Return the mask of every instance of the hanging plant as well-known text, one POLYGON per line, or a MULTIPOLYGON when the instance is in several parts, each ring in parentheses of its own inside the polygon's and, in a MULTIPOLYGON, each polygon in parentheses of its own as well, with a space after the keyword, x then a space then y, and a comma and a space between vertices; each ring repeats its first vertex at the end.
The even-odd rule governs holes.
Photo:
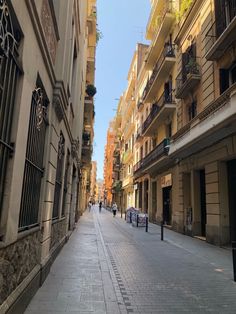
POLYGON ((193 0, 183 0, 181 1, 180 10, 176 11, 176 16, 178 23, 181 20, 184 15, 189 9, 191 6, 193 2, 193 0))
POLYGON ((95 86, 91 84, 89 84, 88 86, 87 84, 86 91, 87 95, 91 97, 93 97, 96 93, 97 91, 95 86))

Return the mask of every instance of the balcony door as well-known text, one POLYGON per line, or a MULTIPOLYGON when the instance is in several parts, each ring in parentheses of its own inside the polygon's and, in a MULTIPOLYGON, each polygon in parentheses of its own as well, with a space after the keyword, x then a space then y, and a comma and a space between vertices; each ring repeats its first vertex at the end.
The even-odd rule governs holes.
POLYGON ((172 102, 172 76, 170 76, 168 81, 164 84, 164 90, 165 102, 170 103, 172 102))

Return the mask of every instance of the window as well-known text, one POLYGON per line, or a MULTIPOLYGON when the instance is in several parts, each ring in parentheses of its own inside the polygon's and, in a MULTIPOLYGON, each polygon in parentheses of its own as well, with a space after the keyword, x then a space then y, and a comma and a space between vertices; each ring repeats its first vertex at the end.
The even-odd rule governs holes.
POLYGON ((65 140, 63 135, 61 131, 58 145, 57 162, 56 178, 55 185, 54 197, 53 208, 53 214, 52 218, 54 219, 59 218, 60 199, 61 197, 62 182, 63 170, 64 159, 65 151, 64 153, 65 140))
POLYGON ((0 19, 1 23, 0 38, 1 36, 0 45, 0 220, 3 203, 4 189, 5 185, 6 173, 8 161, 14 151, 11 135, 12 122, 13 118, 17 79, 20 73, 20 70, 15 61, 18 57, 18 52, 17 52, 21 34, 18 25, 16 27, 17 21, 14 21, 14 28, 11 18, 12 13, 6 2, 4 0, 0 7, 0 19), (15 38, 17 33, 17 39, 15 38))
POLYGON ((195 101, 194 100, 188 108, 188 118, 190 122, 197 114, 197 102, 195 101))
POLYGON ((167 124, 166 129, 166 137, 169 138, 172 136, 172 123, 171 122, 167 124))
MULTIPOLYGON (((33 91, 31 105, 29 126, 27 144, 25 165, 23 182, 20 213, 19 222, 19 231, 33 227, 38 224, 39 208, 41 189, 41 183, 44 171, 44 152, 47 122, 47 107, 49 103, 43 88, 39 87, 33 91)), ((41 85, 39 78, 37 85, 41 85)))
POLYGON ((230 83, 231 85, 235 83, 236 81, 236 64, 234 63, 230 69, 230 83))
POLYGON ((143 155, 143 146, 141 146, 140 151, 140 158, 141 160, 144 156, 143 155))
POLYGON ((62 216, 65 216, 66 201, 67 197, 68 185, 68 181, 70 165, 70 152, 68 151, 67 153, 65 169, 64 184, 63 194, 62 209, 62 216))
POLYGON ((227 69, 220 69, 220 73, 219 71, 220 77, 220 94, 221 94, 225 91, 233 84, 236 82, 236 65, 234 62, 231 67, 227 69))
POLYGON ((222 69, 218 70, 220 71, 220 94, 221 94, 226 90, 229 88, 229 70, 227 69, 222 69))
POLYGON ((148 153, 148 141, 146 141, 145 144, 145 155, 149 154, 148 153))
POLYGON ((152 148, 154 149, 156 147, 157 141, 156 142, 156 137, 152 138, 152 148))

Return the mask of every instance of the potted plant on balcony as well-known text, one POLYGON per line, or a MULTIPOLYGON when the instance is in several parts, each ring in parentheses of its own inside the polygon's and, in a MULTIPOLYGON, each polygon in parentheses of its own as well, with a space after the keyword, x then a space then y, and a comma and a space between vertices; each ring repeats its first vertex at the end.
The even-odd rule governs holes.
POLYGON ((198 64, 194 58, 192 57, 191 57, 185 67, 186 67, 186 70, 187 74, 199 74, 199 68, 198 64))
POLYGON ((86 88, 86 92, 89 97, 93 97, 96 93, 97 91, 95 86, 91 84, 88 84, 86 88))

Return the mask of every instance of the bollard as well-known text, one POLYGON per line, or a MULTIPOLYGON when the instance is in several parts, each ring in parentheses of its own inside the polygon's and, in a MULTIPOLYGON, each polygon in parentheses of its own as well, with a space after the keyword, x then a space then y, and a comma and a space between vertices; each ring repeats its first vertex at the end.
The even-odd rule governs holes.
POLYGON ((127 215, 125 210, 125 222, 126 220, 126 216, 127 218, 126 214, 127 215))
POLYGON ((232 249, 233 265, 234 280, 236 283, 236 241, 232 241, 232 249))
POLYGON ((132 223, 132 212, 130 212, 130 223, 132 223))
POLYGON ((138 228, 138 225, 139 215, 137 213, 137 221, 136 222, 138 228))
POLYGON ((161 225, 161 241, 163 241, 164 235, 164 223, 162 220, 161 225))
POLYGON ((146 229, 145 227, 146 230, 144 231, 148 232, 148 216, 145 217, 146 221, 146 229))
POLYGON ((123 213, 121 208, 121 210, 121 217, 122 219, 122 215, 123 213))

